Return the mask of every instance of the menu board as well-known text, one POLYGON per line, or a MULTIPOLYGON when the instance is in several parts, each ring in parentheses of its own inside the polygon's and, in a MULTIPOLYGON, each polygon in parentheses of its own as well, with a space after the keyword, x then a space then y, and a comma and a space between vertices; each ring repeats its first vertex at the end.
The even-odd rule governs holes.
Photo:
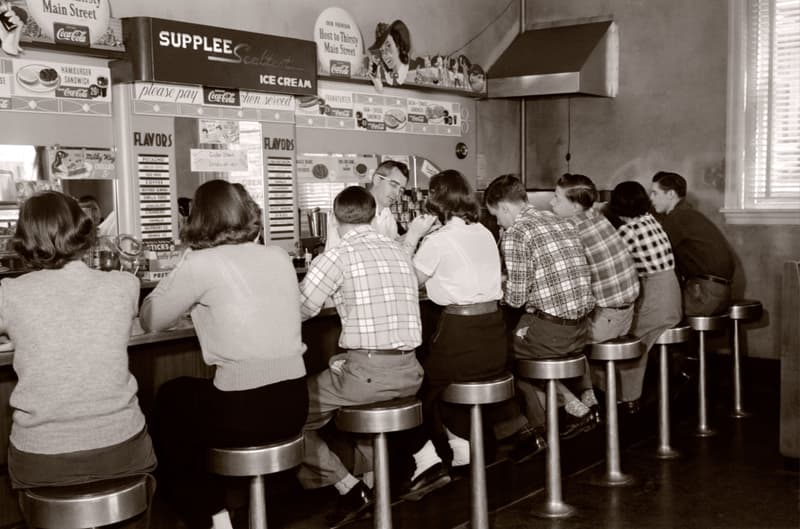
POLYGON ((321 89, 318 96, 304 96, 296 98, 295 117, 297 127, 344 129, 396 133, 407 133, 427 135, 459 136, 468 131, 467 123, 463 123, 461 106, 459 102, 380 95, 380 94, 321 89))
POLYGON ((269 235, 271 240, 293 240, 295 228, 295 201, 293 185, 294 169, 293 159, 288 156, 267 156, 267 176, 269 223, 269 235))
MULTIPOLYGON (((141 229, 143 242, 167 241, 171 246, 173 232, 171 204, 172 200, 172 192, 170 182, 170 156, 165 154, 138 154, 137 159, 137 167, 139 188, 141 229)), ((155 247, 150 249, 158 251, 155 247)))
POLYGON ((0 59, 0 110, 58 113, 109 116, 111 111, 110 106, 111 97, 109 88, 110 70, 104 67, 56 62, 43 59, 30 60, 22 59, 0 59))

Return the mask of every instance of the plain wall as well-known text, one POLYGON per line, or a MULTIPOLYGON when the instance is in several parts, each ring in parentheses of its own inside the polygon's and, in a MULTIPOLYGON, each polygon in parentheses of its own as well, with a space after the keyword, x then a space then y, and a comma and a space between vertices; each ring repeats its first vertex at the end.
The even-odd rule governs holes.
POLYGON ((652 175, 659 170, 676 171, 689 181, 689 201, 721 227, 738 259, 734 282, 734 296, 761 300, 766 312, 761 322, 746 327, 750 355, 767 358, 779 358, 781 268, 784 261, 800 257, 800 226, 728 226, 719 211, 724 206, 727 67, 727 0, 654 0, 645 2, 638 0, 536 0, 528 3, 528 24, 611 14, 619 26, 620 56, 619 95, 613 99, 585 97, 560 97, 528 100, 527 180, 530 187, 552 187, 560 174, 567 171, 589 175, 600 188, 612 188, 621 181, 636 180, 649 188, 652 175), (572 159, 568 169, 565 159, 568 143, 572 159))

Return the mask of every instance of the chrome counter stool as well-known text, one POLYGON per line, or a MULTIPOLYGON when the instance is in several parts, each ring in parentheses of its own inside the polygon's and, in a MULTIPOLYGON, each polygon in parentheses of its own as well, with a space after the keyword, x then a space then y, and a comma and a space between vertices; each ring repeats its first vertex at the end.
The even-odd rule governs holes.
POLYGON ((29 527, 45 529, 87 529, 111 524, 128 520, 146 511, 152 491, 148 482, 152 477, 145 475, 138 475, 129 477, 63 487, 46 487, 23 490, 19 493, 20 503, 23 516, 29 527))
POLYGON ((591 360, 606 362, 606 463, 606 471, 604 477, 594 480, 597 485, 614 486, 630 485, 634 481, 631 476, 622 473, 620 462, 619 431, 616 388, 616 378, 615 361, 621 361, 635 359, 642 355, 641 342, 639 338, 631 336, 625 336, 591 345, 591 360))
POLYGON ((421 402, 414 398, 403 398, 364 405, 341 408, 336 415, 336 425, 340 430, 353 433, 373 434, 375 495, 374 518, 374 528, 379 529, 391 529, 392 525, 388 453, 386 433, 412 429, 422 424, 422 415, 421 402))
POLYGON ((213 448, 208 452, 207 467, 213 473, 225 476, 240 477, 250 477, 249 510, 250 529, 267 529, 266 502, 264 476, 293 468, 301 463, 304 452, 303 436, 301 432, 297 437, 269 445, 235 448, 213 448))
POLYGON ((762 306, 761 302, 753 300, 737 300, 731 303, 729 310, 729 316, 733 323, 733 359, 734 363, 733 372, 733 410, 731 415, 736 418, 746 418, 751 414, 743 409, 742 400, 740 335, 739 322, 747 320, 756 320, 760 318, 762 314, 762 306))
POLYGON ((680 325, 666 330, 657 338, 655 344, 659 345, 660 350, 659 373, 659 420, 658 424, 659 438, 659 443, 656 456, 662 459, 669 459, 678 457, 679 453, 670 446, 670 414, 669 391, 669 368, 668 345, 688 342, 691 329, 688 325, 680 325))
POLYGON ((471 405, 470 440, 471 496, 471 529, 489 529, 485 462, 481 405, 501 402, 512 398, 514 394, 514 380, 513 375, 508 374, 491 380, 456 383, 452 383, 446 388, 441 397, 444 402, 471 405))
POLYGON ((517 371, 520 377, 546 381, 547 392, 546 403, 547 418, 546 422, 547 432, 546 487, 547 500, 532 512, 536 515, 547 518, 558 518, 570 516, 576 510, 571 506, 563 502, 562 497, 558 419, 557 380, 582 376, 585 371, 586 357, 582 354, 573 353, 559 358, 533 359, 517 359, 517 371))
POLYGON ((707 387, 706 389, 707 373, 705 343, 705 332, 710 331, 719 331, 725 329, 729 318, 726 313, 725 315, 701 316, 687 316, 686 321, 692 329, 698 332, 699 345, 698 347, 699 365, 698 388, 698 425, 695 435, 702 437, 711 436, 717 434, 714 430, 710 428, 708 424, 707 401, 707 387))

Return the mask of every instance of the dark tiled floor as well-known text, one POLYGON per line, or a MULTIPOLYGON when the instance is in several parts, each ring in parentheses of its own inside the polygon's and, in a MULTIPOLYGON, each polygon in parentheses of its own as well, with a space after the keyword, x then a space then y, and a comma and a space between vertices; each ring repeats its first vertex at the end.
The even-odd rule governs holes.
MULTIPOLYGON (((543 500, 544 454, 517 466, 500 456, 487 470, 493 529, 545 528, 566 529, 599 528, 639 529, 658 528, 800 528, 800 474, 784 469, 784 460, 778 450, 778 362, 762 362, 761 368, 749 372, 746 401, 756 413, 752 418, 737 421, 726 416, 730 403, 729 357, 713 358, 710 371, 711 425, 719 429, 717 437, 702 439, 692 436, 695 418, 695 380, 674 385, 678 398, 673 403, 673 445, 683 453, 680 459, 662 462, 653 456, 656 445, 656 408, 652 396, 638 415, 621 417, 623 449, 622 469, 638 478, 634 487, 607 489, 589 484, 592 477, 603 472, 604 435, 601 428, 562 443, 565 501, 577 508, 577 515, 565 520, 543 520, 530 515, 532 505, 543 500)), ((395 529, 425 529, 466 528, 469 511, 469 479, 461 477, 419 502, 394 502, 393 515, 395 529)), ((269 482, 268 505, 270 527, 289 529, 322 529, 324 514, 335 505, 335 490, 302 491, 290 474, 269 482)), ((178 528, 183 527, 156 496, 152 529, 178 528)), ((348 525, 347 529, 368 529, 373 520, 363 519, 348 525)))
POLYGON ((655 438, 650 438, 622 451, 622 470, 638 478, 635 486, 622 488, 602 488, 590 484, 591 478, 603 472, 603 462, 564 480, 563 500, 578 509, 572 518, 554 521, 535 518, 531 514, 532 507, 545 499, 544 491, 540 490, 524 499, 495 513, 492 520, 494 529, 513 529, 547 527, 562 529, 604 528, 627 529, 668 528, 800 528, 800 478, 797 472, 786 470, 785 462, 778 450, 778 404, 776 387, 754 395, 755 416, 742 420, 728 418, 721 407, 715 408, 712 425, 718 429, 718 436, 698 439, 692 435, 695 424, 691 414, 673 428, 673 445, 683 453, 680 459, 664 461, 652 457, 657 444, 655 438))

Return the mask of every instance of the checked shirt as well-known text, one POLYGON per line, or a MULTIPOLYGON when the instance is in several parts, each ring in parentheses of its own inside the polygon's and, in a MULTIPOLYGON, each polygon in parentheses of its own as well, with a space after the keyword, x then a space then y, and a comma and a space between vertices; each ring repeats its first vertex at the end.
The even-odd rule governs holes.
POLYGON ((624 242, 613 226, 604 216, 593 209, 589 209, 567 219, 574 223, 579 232, 591 273, 593 294, 598 307, 617 308, 632 304, 637 298, 639 293, 639 280, 635 264, 624 242))
POLYGON ((418 295, 418 281, 411 259, 397 243, 378 233, 369 225, 359 225, 345 234, 339 246, 326 251, 313 261, 301 285, 301 313, 304 320, 315 316, 329 297, 333 298, 342 323, 339 346, 345 349, 389 349, 412 350, 421 344, 421 325, 418 295))
POLYGON ((666 233, 656 219, 650 213, 631 219, 617 229, 635 262, 639 277, 674 269, 674 261, 671 243, 666 233))
POLYGON ((594 308, 590 272, 577 231, 572 223, 549 212, 536 210, 533 206, 525 206, 516 217, 513 225, 506 230, 501 241, 501 248, 505 261, 508 277, 505 290, 504 299, 512 308, 526 305, 527 312, 542 311, 554 316, 569 319, 580 319, 594 308))

